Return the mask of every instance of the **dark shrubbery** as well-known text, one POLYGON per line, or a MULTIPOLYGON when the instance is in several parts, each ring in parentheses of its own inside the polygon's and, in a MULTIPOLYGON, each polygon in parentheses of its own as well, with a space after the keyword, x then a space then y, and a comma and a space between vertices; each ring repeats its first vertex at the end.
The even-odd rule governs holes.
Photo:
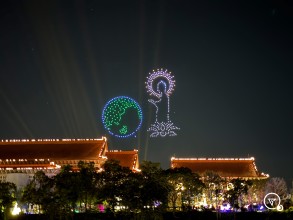
POLYGON ((293 220, 293 213, 287 212, 261 212, 263 213, 255 212, 219 213, 207 211, 201 212, 194 211, 188 212, 165 212, 161 213, 150 211, 152 212, 134 213, 119 212, 117 213, 81 213, 75 214, 69 218, 51 218, 45 215, 21 215, 10 219, 13 220, 61 220, 113 220, 153 220, 151 219, 158 220, 293 220))

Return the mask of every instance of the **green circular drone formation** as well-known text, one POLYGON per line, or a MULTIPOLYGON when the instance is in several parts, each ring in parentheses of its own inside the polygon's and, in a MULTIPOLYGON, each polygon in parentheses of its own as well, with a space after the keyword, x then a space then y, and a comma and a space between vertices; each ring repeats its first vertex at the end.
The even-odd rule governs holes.
POLYGON ((102 121, 106 130, 112 135, 121 138, 126 138, 134 135, 140 129, 142 122, 142 111, 138 103, 134 99, 124 96, 120 96, 114 98, 107 102, 103 110, 102 117, 102 121))

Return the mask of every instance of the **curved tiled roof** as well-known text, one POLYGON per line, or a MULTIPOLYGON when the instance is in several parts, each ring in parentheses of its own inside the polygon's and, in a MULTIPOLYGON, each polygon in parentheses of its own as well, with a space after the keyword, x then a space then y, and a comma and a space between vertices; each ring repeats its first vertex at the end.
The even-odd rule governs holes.
POLYGON ((115 160, 119 161, 120 166, 125 167, 127 167, 134 171, 137 171, 138 169, 138 151, 136 150, 131 151, 127 151, 113 150, 115 151, 110 151, 106 152, 106 156, 108 159, 109 160, 115 160))
POLYGON ((103 156, 107 148, 107 139, 103 137, 104 138, 98 139, 48 139, 16 140, 4 140, 0 141, 0 160, 16 160, 25 159, 29 160, 34 159, 50 159, 51 161, 58 160, 95 160, 103 156))
POLYGON ((171 160, 171 168, 180 167, 186 167, 192 170, 192 172, 198 173, 199 175, 203 176, 205 172, 210 171, 216 172, 218 174, 222 177, 233 178, 267 178, 268 176, 267 174, 259 173, 256 167, 255 163, 254 158, 176 158, 172 157, 171 160))

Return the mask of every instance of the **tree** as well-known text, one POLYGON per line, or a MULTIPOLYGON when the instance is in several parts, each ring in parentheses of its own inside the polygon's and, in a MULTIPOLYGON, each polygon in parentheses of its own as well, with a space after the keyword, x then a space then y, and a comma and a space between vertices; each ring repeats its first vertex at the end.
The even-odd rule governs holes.
POLYGON ((9 211, 9 208, 11 208, 13 204, 14 201, 16 201, 15 195, 16 191, 16 186, 14 183, 6 182, 0 182, 0 201, 1 213, 4 212, 4 219, 7 219, 9 211))
POLYGON ((191 200, 196 196, 201 193, 205 186, 201 180, 199 175, 195 173, 192 173, 190 169, 185 175, 183 179, 183 184, 184 188, 183 193, 183 200, 187 201, 188 206, 191 207, 191 200))
POLYGON ((144 205, 144 207, 159 207, 164 209, 168 204, 168 192, 170 188, 170 184, 169 184, 167 179, 166 176, 161 168, 159 163, 155 163, 148 161, 143 161, 140 167, 141 169, 142 181, 141 192, 141 196, 142 202, 144 205))
POLYGON ((72 212, 75 208, 78 200, 79 194, 79 187, 80 189, 79 181, 79 177, 77 172, 73 172, 72 168, 70 165, 67 165, 63 166, 60 172, 56 175, 54 179, 55 187, 55 201, 58 205, 58 209, 60 213, 61 214, 65 215, 72 212))
POLYGON ((92 204, 95 199, 97 190, 96 187, 96 179, 97 177, 95 168, 93 162, 86 163, 82 161, 79 161, 78 166, 79 169, 78 176, 79 189, 78 192, 80 204, 80 208, 82 203, 84 204, 85 211, 91 211, 92 204))
POLYGON ((225 192, 225 196, 233 208, 240 208, 238 203, 238 199, 240 199, 242 201, 240 197, 245 194, 246 195, 250 186, 252 185, 252 182, 250 181, 246 181, 238 178, 230 181, 231 186, 230 189, 225 192))
POLYGON ((288 193, 287 185, 284 179, 282 178, 276 177, 272 177, 274 178, 270 178, 266 183, 265 190, 266 195, 268 193, 275 193, 279 195, 282 200, 283 198, 283 200, 287 198, 287 191, 288 193))
POLYGON ((121 199, 120 203, 125 207, 127 207, 127 210, 136 212, 137 211, 142 210, 144 205, 142 199, 143 178, 140 172, 132 172, 131 170, 127 169, 125 171, 124 169, 123 183, 120 187, 120 195, 121 199))
POLYGON ((123 203, 122 199, 123 199, 125 193, 122 191, 126 189, 124 185, 128 175, 132 172, 129 168, 125 168, 120 166, 118 161, 114 160, 109 160, 107 161, 106 161, 103 167, 104 171, 98 174, 100 181, 100 185, 98 197, 100 203, 101 202, 106 201, 109 205, 110 210, 114 213, 115 206, 116 206, 121 203, 123 203))
POLYGON ((207 171, 204 175, 203 180, 205 185, 205 189, 209 203, 213 204, 214 203, 216 207, 217 209, 218 207, 218 203, 219 197, 223 192, 223 185, 227 182, 216 173, 212 171, 207 171), (215 197, 215 202, 214 200, 215 197))
POLYGON ((248 195, 248 202, 251 203, 259 203, 259 204, 263 202, 263 198, 265 197, 265 186, 268 179, 254 179, 256 180, 251 180, 252 184, 249 188, 247 195, 248 195))
POLYGON ((98 174, 102 182, 102 186, 99 190, 99 202, 106 201, 109 205, 110 210, 114 211, 115 207, 122 206, 128 211, 153 210, 156 206, 162 207, 167 205, 167 193, 168 191, 166 178, 165 178, 161 169, 158 164, 150 162, 143 162, 141 166, 141 172, 134 173, 128 168, 120 166, 118 161, 110 160, 104 164, 104 171, 98 174))
POLYGON ((24 189, 22 200, 24 202, 33 204, 38 205, 39 208, 38 212, 44 211, 46 213, 52 213, 52 210, 55 210, 54 192, 53 183, 54 185, 53 179, 52 179, 45 175, 46 174, 42 171, 37 171, 34 176, 32 180, 24 189))
POLYGON ((204 186, 203 182, 199 179, 199 175, 192 172, 189 168, 181 167, 179 168, 173 168, 166 170, 167 179, 170 184, 169 195, 168 193, 169 200, 171 203, 173 211, 175 211, 178 200, 181 200, 180 205, 182 209, 183 207, 183 202, 186 201, 189 208, 190 206, 191 208, 191 198, 192 198, 202 192, 202 190, 204 186))

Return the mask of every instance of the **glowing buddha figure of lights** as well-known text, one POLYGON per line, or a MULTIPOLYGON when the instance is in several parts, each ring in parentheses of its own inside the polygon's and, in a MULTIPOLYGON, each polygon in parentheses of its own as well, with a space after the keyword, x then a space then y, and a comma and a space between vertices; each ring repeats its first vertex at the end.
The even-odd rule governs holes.
POLYGON ((177 128, 170 119, 170 96, 174 90, 175 84, 174 76, 170 75, 172 74, 166 70, 158 69, 157 71, 153 70, 154 71, 147 76, 146 87, 147 91, 151 97, 155 98, 147 100, 155 107, 155 120, 150 126, 147 131, 150 132, 150 137, 156 137, 160 136, 162 137, 171 136, 175 136, 178 134, 174 131, 179 130, 178 126, 177 128))

